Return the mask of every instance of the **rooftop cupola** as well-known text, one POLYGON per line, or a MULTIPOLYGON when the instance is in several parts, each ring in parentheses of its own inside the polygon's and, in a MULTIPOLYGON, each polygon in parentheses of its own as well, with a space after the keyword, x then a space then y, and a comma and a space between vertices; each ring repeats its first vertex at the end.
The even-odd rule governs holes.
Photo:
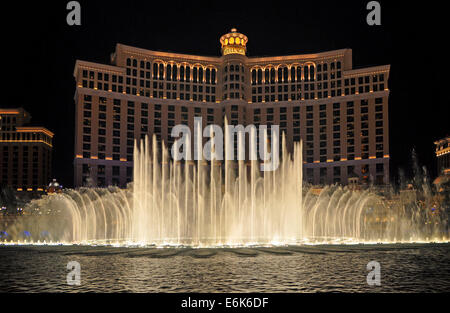
POLYGON ((230 32, 222 36, 220 39, 222 55, 235 54, 246 55, 246 45, 248 41, 247 36, 237 32, 237 28, 232 28, 230 32))

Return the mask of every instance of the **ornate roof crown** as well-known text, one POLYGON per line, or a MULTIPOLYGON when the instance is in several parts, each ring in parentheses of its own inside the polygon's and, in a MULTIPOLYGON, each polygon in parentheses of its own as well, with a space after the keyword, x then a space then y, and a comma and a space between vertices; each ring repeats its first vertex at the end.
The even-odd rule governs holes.
POLYGON ((232 54, 238 54, 245 55, 246 53, 246 45, 248 41, 248 37, 240 33, 238 33, 236 28, 232 28, 230 33, 223 35, 220 39, 221 46, 223 55, 232 54))

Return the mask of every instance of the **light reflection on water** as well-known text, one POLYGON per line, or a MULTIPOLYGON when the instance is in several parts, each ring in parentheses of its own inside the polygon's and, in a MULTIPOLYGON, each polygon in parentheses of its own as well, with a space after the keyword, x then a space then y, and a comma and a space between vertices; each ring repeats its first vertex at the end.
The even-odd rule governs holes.
POLYGON ((79 246, 0 246, 0 292, 317 292, 441 292, 450 292, 450 244, 403 244, 399 245, 331 245, 253 248, 195 249, 175 249, 93 247, 79 246), (372 287, 367 285, 366 278, 367 273, 366 264, 373 259, 381 264, 381 286, 372 287), (81 265, 81 286, 69 286, 66 282, 67 271, 66 266, 69 261, 78 261, 81 265))

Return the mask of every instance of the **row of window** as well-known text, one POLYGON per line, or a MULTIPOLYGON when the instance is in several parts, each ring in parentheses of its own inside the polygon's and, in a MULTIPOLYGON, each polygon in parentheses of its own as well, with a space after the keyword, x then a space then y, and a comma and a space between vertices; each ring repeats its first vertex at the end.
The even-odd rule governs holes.
MULTIPOLYGON (((310 183, 315 183, 314 179, 316 174, 319 178, 318 182, 321 184, 330 183, 328 176, 331 178, 331 182, 336 183, 342 183, 342 167, 338 166, 332 167, 308 168, 307 167, 305 175, 306 180, 310 183)), ((384 163, 377 163, 374 168, 375 172, 374 183, 377 184, 384 184, 384 163)), ((369 171, 369 167, 374 165, 362 164, 360 172, 361 172, 361 177, 363 181, 369 179, 368 173, 369 171)), ((355 171, 355 166, 351 165, 346 167, 347 177, 349 178, 354 175, 360 176, 355 171)))

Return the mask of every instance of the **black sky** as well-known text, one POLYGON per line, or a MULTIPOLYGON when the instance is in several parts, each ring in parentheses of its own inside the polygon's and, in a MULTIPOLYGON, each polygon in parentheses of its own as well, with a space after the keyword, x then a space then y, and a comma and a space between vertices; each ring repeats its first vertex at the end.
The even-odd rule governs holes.
POLYGON ((2 19, 3 41, 3 94, 0 107, 23 106, 33 115, 33 124, 45 126, 54 132, 54 176, 66 186, 71 186, 73 178, 74 104, 73 98, 75 89, 73 70, 76 59, 109 64, 109 58, 117 42, 153 50, 216 56, 220 55, 219 37, 234 27, 249 37, 248 56, 269 56, 308 53, 345 48, 353 48, 353 64, 355 68, 376 65, 391 64, 390 87, 390 140, 391 174, 395 180, 400 166, 409 174, 412 148, 416 150, 420 163, 430 169, 432 176, 436 175, 433 141, 449 134, 449 65, 447 59, 448 50, 444 45, 448 38, 445 12, 439 2, 416 6, 395 1, 380 1, 382 26, 368 26, 366 22, 366 1, 235 1, 179 2, 165 1, 158 6, 154 1, 80 1, 82 12, 82 26, 70 26, 66 25, 66 0, 26 4, 19 2, 2 12, 10 19, 2 19))

